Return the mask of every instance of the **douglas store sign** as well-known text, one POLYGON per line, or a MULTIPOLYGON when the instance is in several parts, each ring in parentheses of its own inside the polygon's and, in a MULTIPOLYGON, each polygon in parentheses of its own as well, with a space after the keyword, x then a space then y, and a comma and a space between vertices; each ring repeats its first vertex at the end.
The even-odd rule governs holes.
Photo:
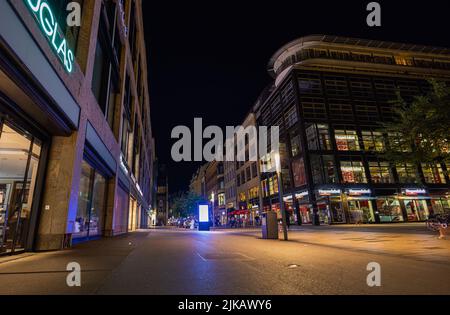
POLYGON ((23 0, 32 13, 40 26, 42 31, 49 41, 52 48, 68 72, 71 73, 73 69, 74 55, 72 51, 68 46, 67 41, 61 30, 53 11, 50 5, 44 0, 23 0))

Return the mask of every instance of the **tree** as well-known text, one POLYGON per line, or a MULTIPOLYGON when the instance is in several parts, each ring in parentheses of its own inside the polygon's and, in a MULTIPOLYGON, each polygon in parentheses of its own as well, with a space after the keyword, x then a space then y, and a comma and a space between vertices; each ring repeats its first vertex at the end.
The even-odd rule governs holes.
POLYGON ((170 206, 174 215, 180 217, 186 217, 195 215, 197 207, 198 202, 202 201, 202 198, 193 192, 189 191, 181 191, 171 196, 170 206))
POLYGON ((431 165, 444 162, 449 164, 450 160, 450 149, 449 145, 450 135, 450 90, 446 83, 437 81, 433 79, 428 81, 430 85, 430 91, 425 95, 417 96, 413 98, 411 102, 408 102, 397 92, 397 99, 392 102, 396 118, 391 121, 387 122, 381 124, 383 132, 389 135, 390 140, 385 152, 379 156, 393 163, 410 163, 416 165, 423 163, 431 165))

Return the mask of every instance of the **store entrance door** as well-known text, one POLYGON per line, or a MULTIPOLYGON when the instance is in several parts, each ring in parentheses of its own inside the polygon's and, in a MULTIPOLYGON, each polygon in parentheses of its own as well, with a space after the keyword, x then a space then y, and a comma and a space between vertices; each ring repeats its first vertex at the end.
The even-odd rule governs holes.
POLYGON ((36 138, 16 124, 0 116, 0 254, 8 253, 11 254, 25 249, 28 233, 30 226, 32 206, 42 144, 40 140, 36 138))

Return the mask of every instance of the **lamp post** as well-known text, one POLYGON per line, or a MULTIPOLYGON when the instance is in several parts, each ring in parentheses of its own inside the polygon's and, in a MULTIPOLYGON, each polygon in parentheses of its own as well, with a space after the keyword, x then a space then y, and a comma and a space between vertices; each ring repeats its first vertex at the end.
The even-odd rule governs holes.
POLYGON ((274 155, 276 165, 276 169, 278 186, 279 199, 280 205, 280 209, 282 216, 283 240, 287 241, 288 239, 287 224, 286 220, 286 216, 284 204, 283 194, 283 190, 281 170, 281 160, 280 155, 277 151, 274 155))

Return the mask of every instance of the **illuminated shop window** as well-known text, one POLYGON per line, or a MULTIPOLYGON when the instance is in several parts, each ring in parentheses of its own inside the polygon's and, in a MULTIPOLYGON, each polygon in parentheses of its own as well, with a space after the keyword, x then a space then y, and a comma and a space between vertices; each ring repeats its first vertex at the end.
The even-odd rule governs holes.
POLYGON ((404 163, 406 164, 398 164, 396 165, 396 169, 398 177, 400 183, 417 183, 417 176, 416 169, 415 165, 408 163, 404 163))
POLYGON ((439 164, 434 164, 422 163, 422 168, 423 174, 425 178, 425 182, 431 184, 445 184, 446 182, 443 170, 441 165, 439 164))
POLYGON ((372 182, 377 184, 382 183, 393 183, 393 179, 389 163, 387 162, 369 162, 369 169, 371 176, 372 182))
POLYGON ((362 136, 363 140, 364 148, 367 151, 377 152, 381 152, 385 151, 385 144, 383 135, 381 132, 369 131, 362 131, 362 136))
POLYGON ((364 167, 362 162, 360 161, 341 161, 341 171, 344 183, 367 183, 367 180, 364 167))
POLYGON ((335 130, 335 136, 337 147, 339 151, 359 151, 360 149, 359 139, 356 131, 352 130, 335 130))

